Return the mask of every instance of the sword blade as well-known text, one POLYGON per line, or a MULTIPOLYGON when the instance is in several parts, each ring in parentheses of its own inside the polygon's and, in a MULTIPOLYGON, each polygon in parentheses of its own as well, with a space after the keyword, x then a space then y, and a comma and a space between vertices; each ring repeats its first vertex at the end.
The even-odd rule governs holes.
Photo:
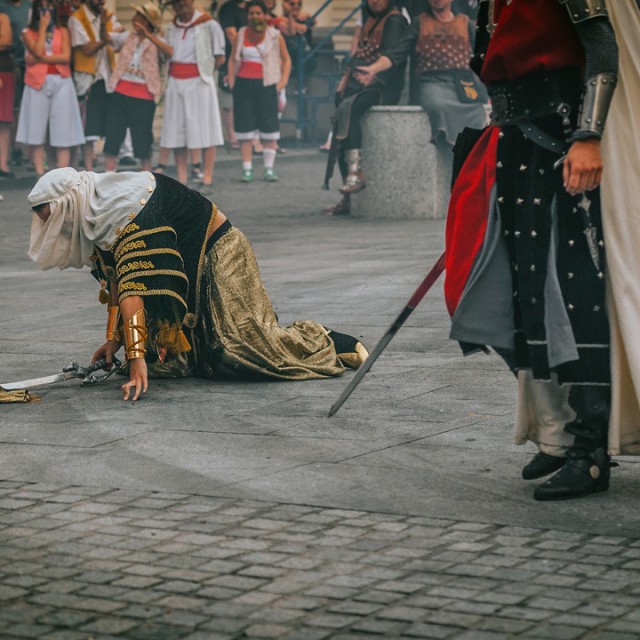
POLYGON ((331 407, 328 413, 328 417, 332 417, 346 401, 370 369, 392 339, 445 269, 445 254, 443 253, 413 294, 404 308, 394 321, 366 360, 360 367, 348 385, 338 399, 331 407))
POLYGON ((44 386, 55 383, 79 377, 77 371, 71 371, 58 374, 14 382, 0 383, 1 388, 7 391, 27 389, 44 386))

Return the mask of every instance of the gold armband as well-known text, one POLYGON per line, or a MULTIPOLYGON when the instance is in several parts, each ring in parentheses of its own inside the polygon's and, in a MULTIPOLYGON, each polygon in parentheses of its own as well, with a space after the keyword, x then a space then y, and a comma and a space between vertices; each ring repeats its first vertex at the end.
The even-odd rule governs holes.
POLYGON ((120 319, 120 309, 118 305, 113 305, 108 308, 108 316, 106 332, 106 340, 111 341, 116 340, 121 342, 121 336, 118 327, 120 319))
POLYGON ((125 350, 127 359, 144 359, 147 334, 146 319, 144 309, 138 309, 124 325, 125 350))

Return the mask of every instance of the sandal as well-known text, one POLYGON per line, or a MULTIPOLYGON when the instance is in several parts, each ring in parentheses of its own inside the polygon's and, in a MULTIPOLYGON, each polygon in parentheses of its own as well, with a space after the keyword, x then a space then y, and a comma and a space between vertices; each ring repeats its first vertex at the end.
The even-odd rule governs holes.
POLYGON ((349 197, 345 196, 335 205, 324 209, 323 212, 328 215, 336 216, 349 215, 351 212, 351 205, 349 197))
POLYGON ((162 163, 158 163, 156 166, 152 167, 151 171, 154 173, 160 174, 164 174, 166 170, 166 166, 162 163))

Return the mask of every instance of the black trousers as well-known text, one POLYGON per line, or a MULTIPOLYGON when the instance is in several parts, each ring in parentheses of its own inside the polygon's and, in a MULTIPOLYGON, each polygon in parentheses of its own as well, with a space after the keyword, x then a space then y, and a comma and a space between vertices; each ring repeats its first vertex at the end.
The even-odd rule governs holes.
POLYGON ((152 126, 156 106, 154 100, 135 98, 115 92, 110 97, 110 107, 106 120, 106 137, 104 149, 105 154, 117 157, 128 127, 130 129, 135 157, 144 160, 150 159, 153 142, 152 126))

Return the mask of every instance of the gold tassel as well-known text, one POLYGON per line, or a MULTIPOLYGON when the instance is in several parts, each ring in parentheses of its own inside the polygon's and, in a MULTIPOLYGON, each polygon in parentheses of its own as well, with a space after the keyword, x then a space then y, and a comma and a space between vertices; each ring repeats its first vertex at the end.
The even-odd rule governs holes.
POLYGON ((111 298, 109 293, 106 289, 106 281, 100 280, 101 287, 98 298, 101 304, 108 304, 111 298))
POLYGON ((0 403, 23 403, 37 401, 40 399, 38 396, 33 395, 27 390, 6 391, 0 387, 0 403))
POLYGON ((157 343, 159 347, 164 347, 171 353, 175 354, 187 352, 191 350, 191 346, 182 329, 178 328, 177 324, 171 324, 167 322, 158 321, 158 326, 157 343))

